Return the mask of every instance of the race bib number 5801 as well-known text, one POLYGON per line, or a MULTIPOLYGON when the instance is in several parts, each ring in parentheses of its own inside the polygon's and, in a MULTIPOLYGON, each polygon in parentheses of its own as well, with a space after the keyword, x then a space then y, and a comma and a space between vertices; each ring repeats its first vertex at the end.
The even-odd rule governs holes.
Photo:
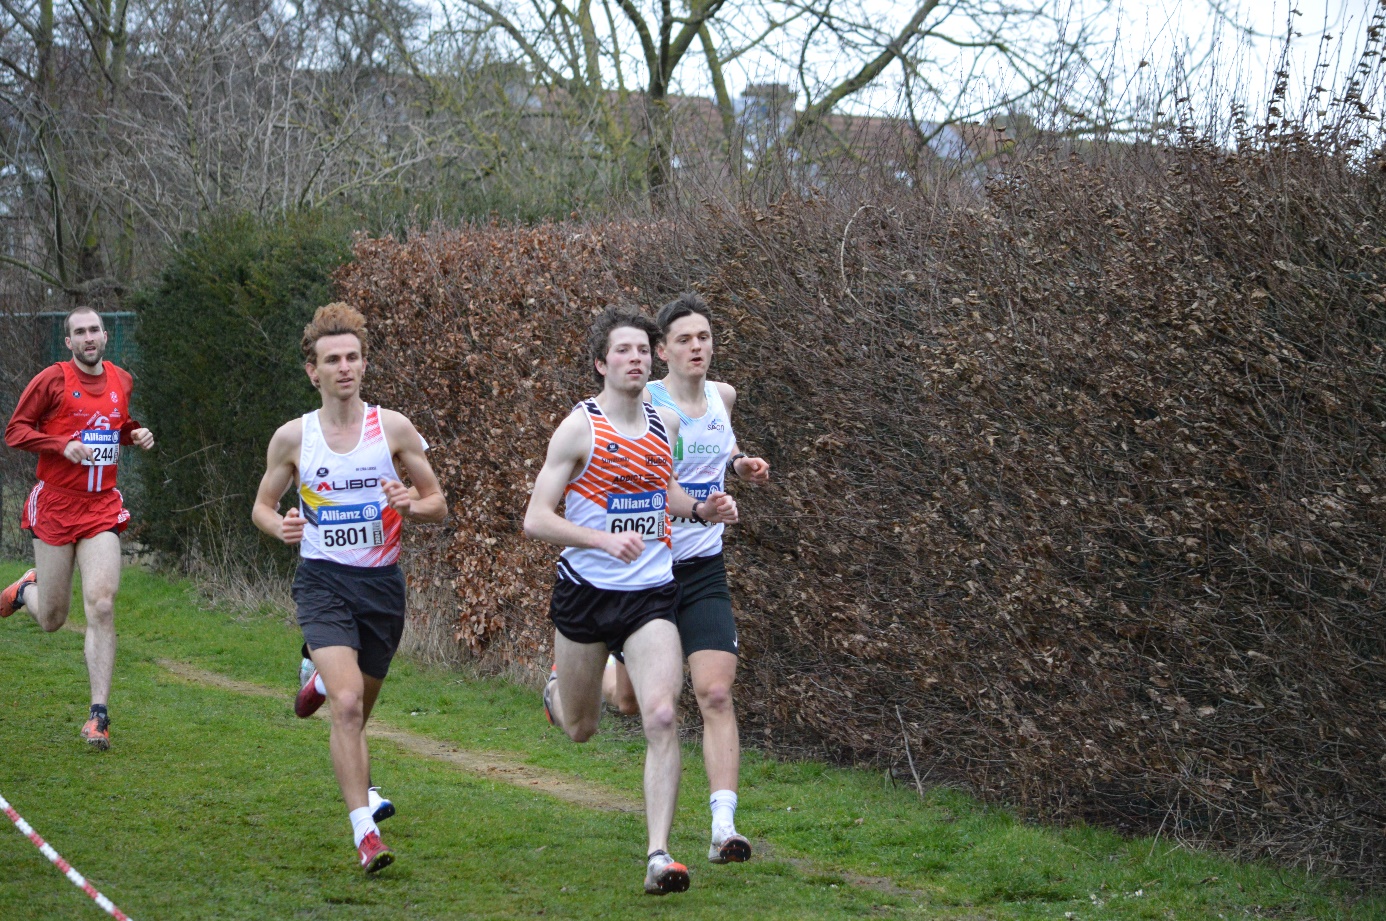
POLYGON ((610 495, 607 502, 606 530, 611 533, 623 533, 633 531, 640 534, 645 540, 663 539, 666 535, 667 518, 665 509, 666 501, 665 489, 650 492, 610 495))
POLYGON ((383 545, 384 541, 381 506, 377 503, 367 503, 359 505, 323 506, 317 510, 318 525, 323 548, 353 548, 376 547, 383 545))
POLYGON ((81 461, 83 466, 114 466, 118 464, 120 449, 120 430, 82 430, 80 434, 82 443, 92 451, 90 459, 81 461))

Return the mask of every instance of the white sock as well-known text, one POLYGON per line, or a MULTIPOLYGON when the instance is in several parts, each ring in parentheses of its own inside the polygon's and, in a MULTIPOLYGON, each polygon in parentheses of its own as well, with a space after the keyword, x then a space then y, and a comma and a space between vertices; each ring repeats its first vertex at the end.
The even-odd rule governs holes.
POLYGON ((712 793, 710 800, 713 827, 734 830, 734 816, 738 801, 738 797, 735 791, 724 789, 712 793))
POLYGON ((326 696, 326 689, 321 676, 320 673, 315 675, 314 682, 315 690, 321 695, 326 696))
POLYGON ((368 806, 349 811, 349 816, 353 829, 356 847, 360 845, 362 841, 369 833, 374 832, 378 833, 378 827, 374 821, 372 811, 368 806))

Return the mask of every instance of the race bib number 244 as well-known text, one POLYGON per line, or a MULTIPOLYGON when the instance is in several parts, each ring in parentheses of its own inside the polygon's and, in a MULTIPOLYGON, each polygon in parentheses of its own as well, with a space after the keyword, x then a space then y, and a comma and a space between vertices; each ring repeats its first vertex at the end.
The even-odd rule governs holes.
POLYGON ((120 449, 120 430, 102 430, 89 429, 80 431, 81 442, 91 450, 91 456, 89 460, 82 461, 83 466, 114 466, 118 464, 120 449))

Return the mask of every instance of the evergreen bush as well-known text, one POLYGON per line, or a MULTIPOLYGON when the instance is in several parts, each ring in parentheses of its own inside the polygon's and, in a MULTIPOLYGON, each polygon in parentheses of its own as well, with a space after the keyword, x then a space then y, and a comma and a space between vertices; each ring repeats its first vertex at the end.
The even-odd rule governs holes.
POLYGON ((249 521, 249 511, 263 467, 266 446, 277 425, 315 406, 315 395, 303 371, 297 342, 315 307, 331 300, 331 272, 350 258, 349 234, 342 222, 315 212, 267 222, 248 215, 226 216, 179 245, 155 285, 135 295, 132 306, 139 315, 137 376, 142 414, 159 441, 143 468, 145 491, 141 539, 185 565, 228 562, 257 569, 291 559, 283 553, 266 553, 267 545, 249 521))

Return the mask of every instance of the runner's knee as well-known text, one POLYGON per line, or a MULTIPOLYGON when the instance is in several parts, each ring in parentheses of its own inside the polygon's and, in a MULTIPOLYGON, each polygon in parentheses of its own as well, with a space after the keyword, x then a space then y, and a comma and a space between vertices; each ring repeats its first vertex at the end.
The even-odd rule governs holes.
POLYGON ((695 690, 700 710, 705 713, 731 713, 733 705, 733 701, 730 682, 716 682, 695 690))
POLYGON ((85 602, 86 612, 89 622, 96 622, 104 625, 113 621, 114 611, 114 595, 102 595, 85 602))
POLYGON ((62 628, 66 622, 68 611, 65 607, 61 610, 51 610, 40 616, 36 616, 36 620, 42 630, 47 633, 51 633, 56 632, 62 628))
POLYGON ((334 722, 352 723, 359 724, 364 723, 364 696, 360 689, 352 689, 329 694, 329 699, 331 703, 331 714, 334 722))
POLYGON ((565 726, 565 732, 572 741, 578 743, 585 743, 595 734, 598 727, 598 721, 594 718, 583 718, 585 719, 574 720, 571 726, 565 726))
POLYGON ((645 732, 647 736, 661 735, 676 731, 678 721, 676 704, 673 699, 651 703, 642 714, 642 720, 645 732))

